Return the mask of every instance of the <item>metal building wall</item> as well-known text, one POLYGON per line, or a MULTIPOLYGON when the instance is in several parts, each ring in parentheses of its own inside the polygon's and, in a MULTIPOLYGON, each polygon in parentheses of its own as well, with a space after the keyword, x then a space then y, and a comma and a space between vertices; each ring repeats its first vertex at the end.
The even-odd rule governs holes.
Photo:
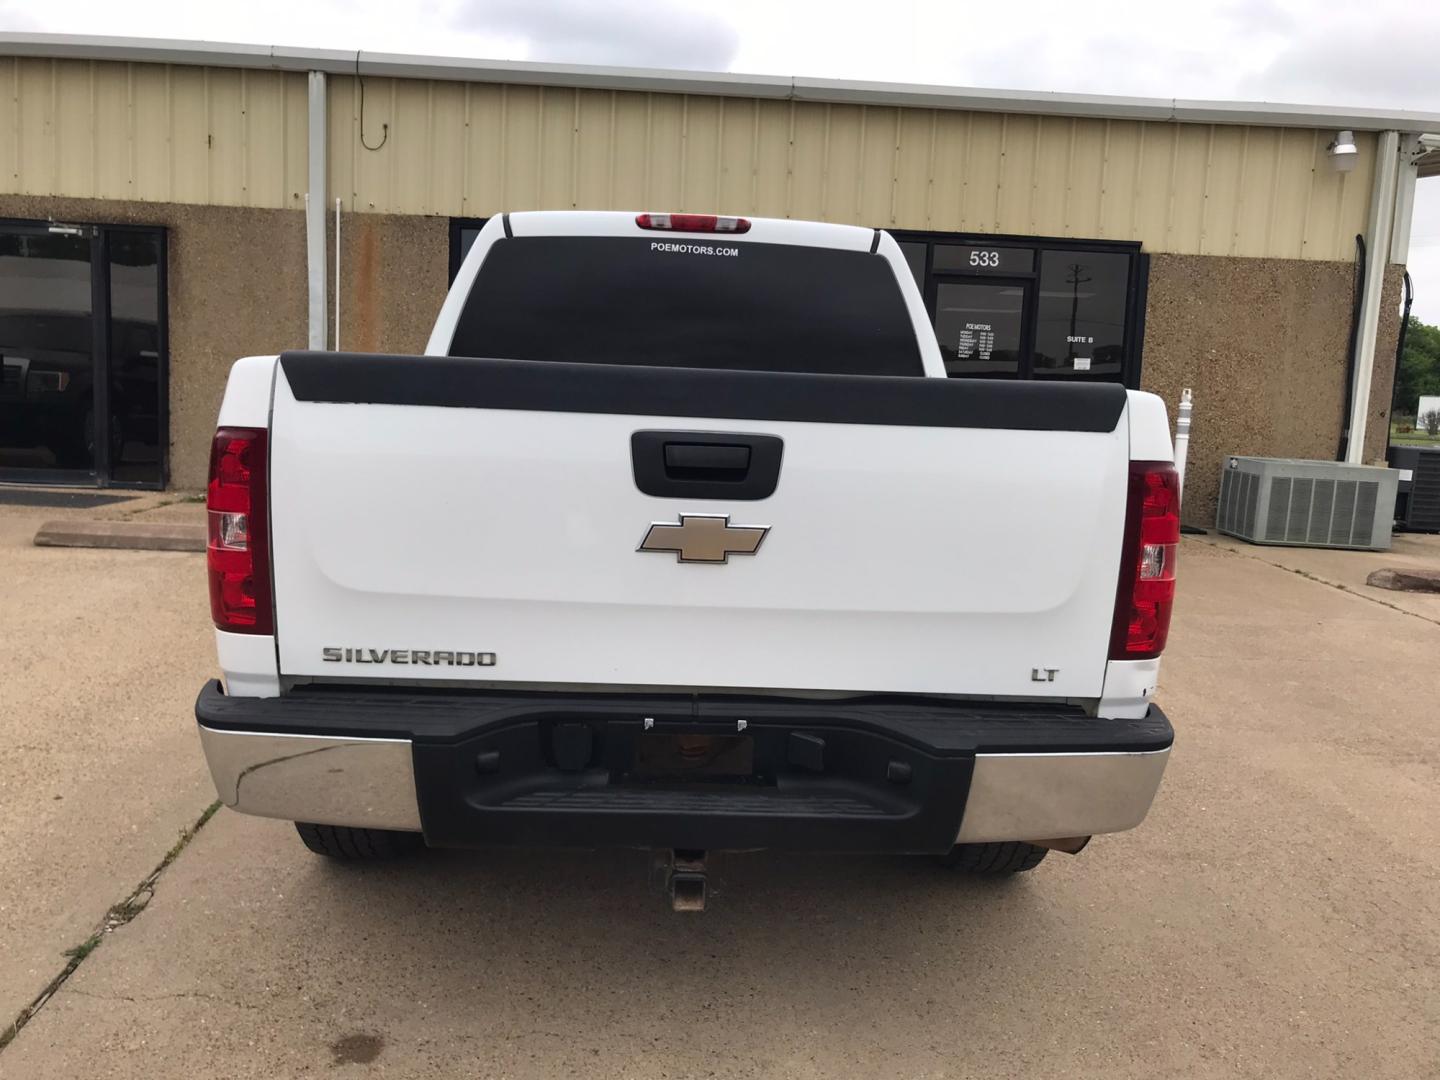
MULTIPOLYGON (((331 75, 329 133, 331 194, 359 212, 484 216, 503 209, 586 207, 710 210, 922 229, 1141 240, 1149 251, 1349 261, 1366 219, 1375 136, 1357 132, 1361 165, 1347 177, 1330 169, 1324 149, 1332 133, 1320 130, 1037 117, 1011 114, 381 78, 365 79, 364 135, 373 152, 360 144, 360 86, 354 78, 331 75)), ((140 64, 0 58, 0 190, 9 193, 265 207, 299 207, 305 190, 305 76, 298 73, 140 64)))
POLYGON ((1348 176, 1331 170, 1324 148, 1333 134, 1316 130, 1036 117, 990 113, 366 78, 365 142, 374 147, 389 124, 388 141, 376 152, 360 145, 360 91, 355 78, 330 77, 331 192, 357 211, 475 216, 533 208, 712 210, 916 229, 1142 240, 1150 251, 1350 261, 1368 206, 1375 137, 1359 132, 1361 164, 1348 176))
POLYGON ((0 193, 275 208, 301 206, 306 188, 306 76, 302 73, 132 63, 0 58, 0 193))

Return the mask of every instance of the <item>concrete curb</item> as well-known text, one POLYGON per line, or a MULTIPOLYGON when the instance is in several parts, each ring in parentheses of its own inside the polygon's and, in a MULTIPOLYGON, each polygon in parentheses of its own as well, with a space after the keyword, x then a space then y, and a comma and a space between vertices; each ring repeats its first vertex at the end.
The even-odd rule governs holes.
POLYGON ((1373 572, 1368 576, 1366 584, 1375 587, 1399 591, 1440 593, 1440 570, 1420 568, 1383 568, 1373 572))
POLYGON ((202 525, 168 522, 153 522, 74 520, 52 520, 42 524, 35 535, 33 542, 35 546, 51 546, 162 551, 202 552, 206 549, 207 529, 202 525))

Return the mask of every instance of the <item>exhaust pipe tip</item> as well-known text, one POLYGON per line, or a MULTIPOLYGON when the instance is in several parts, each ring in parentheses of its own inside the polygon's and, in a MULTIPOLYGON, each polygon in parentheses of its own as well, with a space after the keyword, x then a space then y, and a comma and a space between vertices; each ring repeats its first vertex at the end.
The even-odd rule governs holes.
POLYGON ((1070 854, 1077 854, 1086 847, 1093 837, 1086 836, 1031 840, 1025 841, 1031 845, 1070 854))

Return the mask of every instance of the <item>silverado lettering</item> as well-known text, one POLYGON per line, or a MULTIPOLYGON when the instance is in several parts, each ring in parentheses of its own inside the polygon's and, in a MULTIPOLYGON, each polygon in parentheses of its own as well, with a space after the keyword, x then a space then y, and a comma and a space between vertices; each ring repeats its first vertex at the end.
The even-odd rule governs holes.
POLYGON ((495 666, 497 655, 493 652, 455 651, 437 651, 414 649, 370 649, 347 647, 322 647, 322 657, 325 662, 335 662, 378 664, 382 663, 462 666, 495 666))

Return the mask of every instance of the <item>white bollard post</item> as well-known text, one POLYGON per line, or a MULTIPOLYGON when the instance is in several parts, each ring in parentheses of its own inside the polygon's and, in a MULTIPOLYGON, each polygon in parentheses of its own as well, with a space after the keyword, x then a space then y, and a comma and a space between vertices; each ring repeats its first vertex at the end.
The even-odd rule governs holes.
POLYGON ((1190 388, 1183 388, 1178 409, 1174 452, 1175 466, 1179 478, 1180 493, 1183 499, 1184 479, 1190 434, 1192 407, 1192 393, 1190 388))

